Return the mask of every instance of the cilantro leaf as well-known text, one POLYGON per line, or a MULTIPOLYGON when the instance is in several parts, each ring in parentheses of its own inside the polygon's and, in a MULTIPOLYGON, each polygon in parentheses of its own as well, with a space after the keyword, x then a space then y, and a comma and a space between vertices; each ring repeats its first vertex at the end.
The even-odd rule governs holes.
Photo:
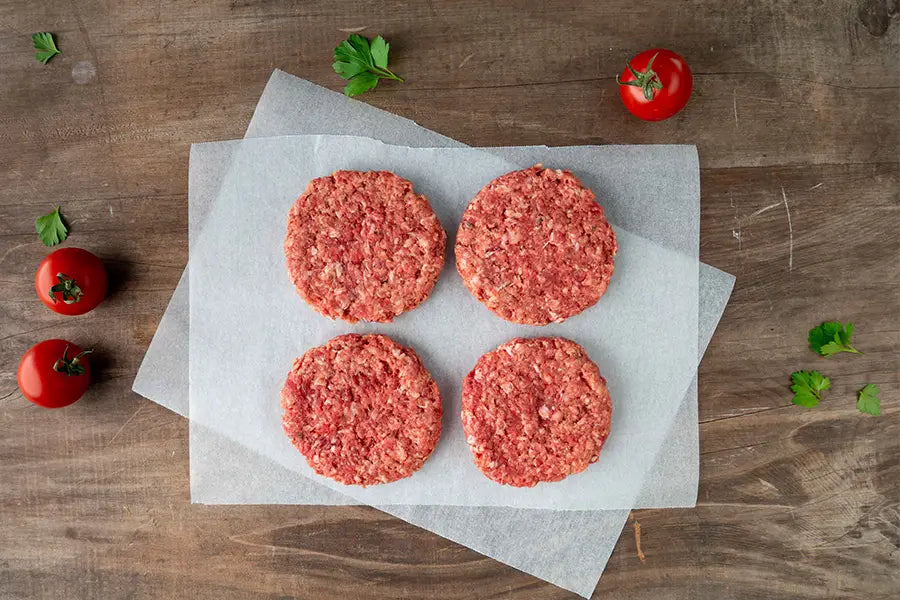
POLYGON ((816 406, 821 400, 821 391, 826 390, 830 388, 830 380, 817 371, 797 371, 791 374, 792 383, 791 388, 795 395, 792 400, 794 404, 808 408, 816 406))
POLYGON ((356 96, 376 87, 379 79, 391 79, 402 82, 403 80, 387 68, 388 62, 389 44, 379 35, 372 40, 355 33, 335 48, 333 68, 338 75, 349 81, 343 92, 348 96, 356 96))
POLYGON ((36 59, 45 65, 54 55, 61 53, 56 46, 53 38, 53 34, 48 32, 32 33, 32 40, 34 48, 37 52, 35 54, 36 59))
POLYGON ((62 219, 59 206, 53 211, 46 215, 39 217, 35 220, 35 225, 36 231, 42 242, 47 246, 53 246, 63 241, 67 238, 68 230, 62 219))
POLYGON ((858 393, 857 407, 859 411, 876 416, 880 415, 880 400, 879 395, 881 391, 875 384, 866 384, 858 393))
POLYGON ((824 323, 810 330, 808 338, 810 348, 817 353, 823 356, 829 357, 841 352, 846 352, 858 354, 863 354, 850 345, 853 329, 852 323, 849 323, 845 326, 839 322, 830 321, 824 323))

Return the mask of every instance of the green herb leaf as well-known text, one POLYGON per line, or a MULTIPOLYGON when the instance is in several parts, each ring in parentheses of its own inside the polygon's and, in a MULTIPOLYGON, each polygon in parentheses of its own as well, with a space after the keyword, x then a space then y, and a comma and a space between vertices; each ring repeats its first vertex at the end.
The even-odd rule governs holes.
POLYGON ((35 225, 36 231, 42 242, 49 247, 53 246, 63 241, 67 238, 68 230, 62 219, 59 206, 53 211, 46 215, 39 217, 35 220, 35 225))
POLYGON ((858 393, 857 407, 859 411, 876 416, 880 415, 880 400, 879 395, 881 391, 875 384, 866 384, 858 393))
POLYGON ((55 55, 60 53, 55 44, 52 33, 46 32, 32 34, 32 40, 34 49, 38 51, 35 55, 36 59, 45 65, 55 55))
POLYGON ((388 62, 389 44, 379 35, 370 43, 370 50, 375 66, 383 69, 387 69, 388 62))
POLYGON ((370 40, 358 34, 351 34, 348 38, 335 48, 333 68, 338 75, 350 81, 343 91, 347 96, 355 96, 372 89, 376 86, 379 79, 391 79, 402 82, 404 80, 386 68, 388 64, 389 45, 380 35, 370 40))
POLYGON ((817 353, 823 356, 829 357, 841 352, 845 352, 859 354, 863 354, 850 345, 853 329, 852 323, 849 323, 845 326, 839 322, 826 322, 810 330, 808 340, 811 349, 817 353))
POLYGON ((333 68, 343 79, 350 79, 363 72, 367 72, 367 66, 351 62, 342 62, 338 61, 338 62, 333 63, 333 68))
POLYGON ((355 33, 349 36, 348 41, 350 45, 360 56, 366 60, 367 64, 372 65, 374 64, 370 49, 370 42, 367 38, 355 33))
POLYGON ((821 391, 826 390, 830 388, 830 380, 817 371, 797 371, 791 374, 792 383, 791 388, 795 395, 792 400, 794 404, 808 408, 816 406, 821 400, 821 391))
POLYGON ((377 86, 378 78, 376 75, 370 73, 362 73, 350 79, 349 83, 345 86, 344 91, 345 95, 352 97, 363 93, 377 86))
POLYGON ((335 50, 334 56, 335 61, 356 64, 368 70, 369 64, 365 55, 361 55, 357 51, 348 41, 343 41, 335 50))

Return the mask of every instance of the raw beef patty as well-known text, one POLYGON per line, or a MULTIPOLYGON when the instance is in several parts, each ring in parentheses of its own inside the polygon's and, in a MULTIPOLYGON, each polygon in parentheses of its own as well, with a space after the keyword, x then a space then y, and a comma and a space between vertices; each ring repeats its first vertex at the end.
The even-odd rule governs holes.
POLYGON ((331 318, 339 318, 352 323, 359 321, 389 322, 398 315, 415 307, 427 298, 434 286, 443 265, 446 236, 426 197, 414 193, 410 182, 389 172, 337 171, 331 175, 312 180, 289 212, 284 247, 289 275, 298 292, 316 311, 331 318))
POLYGON ((311 349, 295 361, 282 389, 283 427, 292 442, 315 472, 342 483, 364 486, 391 482, 411 475, 422 466, 435 448, 441 433, 442 404, 438 389, 433 379, 413 350, 398 344, 386 336, 349 334, 334 338, 325 345, 311 349))
POLYGON ((519 487, 529 487, 541 482, 559 481, 571 474, 581 472, 598 459, 600 451, 609 434, 611 419, 611 400, 605 381, 580 345, 564 338, 516 338, 482 356, 464 380, 462 395, 462 423, 477 467, 489 478, 499 483, 519 487))
POLYGON ((545 169, 538 165, 528 169, 512 172, 495 179, 479 192, 466 209, 459 227, 455 249, 457 268, 466 286, 474 296, 500 317, 519 324, 541 325, 562 321, 595 304, 607 289, 613 270, 617 245, 615 235, 593 193, 568 171, 545 169))

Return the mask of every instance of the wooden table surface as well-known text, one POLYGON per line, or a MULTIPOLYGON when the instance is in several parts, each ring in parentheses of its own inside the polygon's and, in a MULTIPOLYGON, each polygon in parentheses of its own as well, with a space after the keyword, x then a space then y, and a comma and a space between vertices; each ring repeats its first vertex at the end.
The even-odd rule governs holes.
POLYGON ((594 597, 659 599, 886 598, 900 595, 900 335, 900 169, 898 163, 900 44, 897 0, 631 2, 408 2, 254 1, 2 0, 0 12, 0 598, 181 598, 466 598, 557 599, 574 595, 370 508, 192 506, 189 502, 187 421, 130 391, 132 380, 187 259, 186 196, 189 143, 241 137, 270 72, 277 67, 336 90, 343 86, 331 69, 331 51, 351 27, 385 35, 392 44, 392 65, 408 82, 383 84, 362 100, 472 145, 651 143, 696 143, 702 167, 702 260, 738 276, 734 294, 700 368, 701 483, 696 509, 636 511, 646 560, 638 560, 632 524, 626 526, 594 597), (107 302, 85 317, 57 317, 34 297, 32 274, 47 251, 34 233, 33 219, 59 204, 73 229, 68 244, 88 248, 104 259, 115 283, 107 302), (614 77, 628 57, 652 45, 672 48, 686 57, 694 70, 694 95, 684 112, 664 123, 641 123, 622 110, 614 77), (54 336, 97 349, 98 374, 84 401, 52 412, 27 403, 16 388, 15 367, 28 346, 54 336), (854 322, 861 356, 817 357, 806 348, 807 329, 828 319, 854 322), (822 369, 834 383, 823 404, 809 410, 791 405, 788 374, 801 367, 822 369), (62 53, 44 67, 33 58, 29 35, 37 31, 54 31, 62 53), (854 393, 869 381, 883 389, 883 415, 874 417, 857 412, 854 393))

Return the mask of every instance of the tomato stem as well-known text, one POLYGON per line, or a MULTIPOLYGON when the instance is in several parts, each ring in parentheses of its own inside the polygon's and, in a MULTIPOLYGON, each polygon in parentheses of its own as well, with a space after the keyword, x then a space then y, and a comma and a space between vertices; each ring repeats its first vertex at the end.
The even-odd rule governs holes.
POLYGON ((79 353, 70 360, 67 356, 69 346, 67 344, 64 349, 63 356, 54 363, 53 370, 64 374, 68 376, 73 376, 80 375, 85 373, 85 366, 79 361, 84 355, 94 352, 91 350, 85 350, 79 353))
POLYGON ((645 70, 641 72, 634 69, 630 62, 625 65, 636 79, 629 81, 621 81, 617 75, 616 82, 620 85, 628 85, 642 88, 645 99, 649 101, 653 100, 654 94, 654 90, 663 90, 663 85, 658 75, 652 68, 653 62, 658 55, 657 52, 648 62, 645 70))
POLYGON ((62 273, 57 273, 58 283, 52 286, 49 291, 50 298, 54 304, 58 301, 55 296, 55 292, 61 292, 63 303, 70 304, 75 303, 81 300, 83 292, 74 279, 62 273))

